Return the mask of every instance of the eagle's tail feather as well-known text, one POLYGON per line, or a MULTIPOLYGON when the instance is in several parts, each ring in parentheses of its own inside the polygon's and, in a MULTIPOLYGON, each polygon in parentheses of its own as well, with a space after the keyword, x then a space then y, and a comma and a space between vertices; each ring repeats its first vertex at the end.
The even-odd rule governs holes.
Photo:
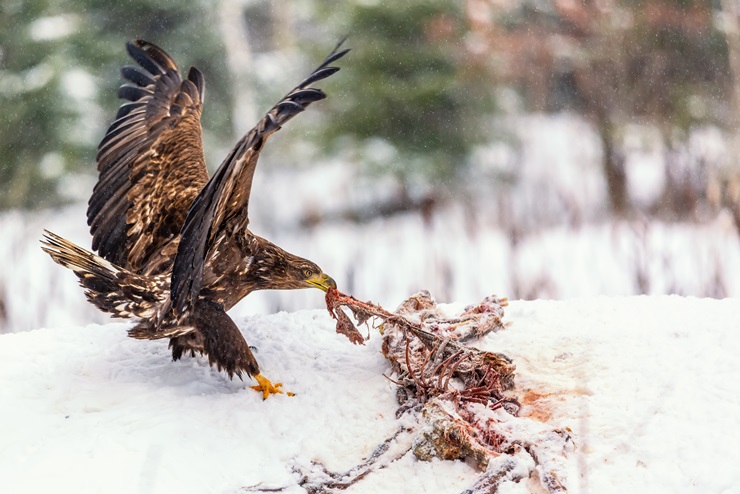
POLYGON ((45 229, 42 248, 57 263, 72 270, 77 275, 89 301, 101 310, 110 314, 114 317, 128 318, 133 317, 143 318, 152 316, 160 302, 167 296, 169 289, 169 280, 161 276, 152 277, 135 274, 104 259, 45 229))

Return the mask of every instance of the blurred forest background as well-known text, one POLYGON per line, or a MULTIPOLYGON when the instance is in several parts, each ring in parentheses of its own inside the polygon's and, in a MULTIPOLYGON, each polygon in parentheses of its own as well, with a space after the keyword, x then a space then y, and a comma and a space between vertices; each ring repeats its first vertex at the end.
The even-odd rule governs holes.
MULTIPOLYGON (((321 85, 329 95, 272 139, 258 168, 250 213, 254 231, 319 264, 338 279, 340 289, 390 305, 425 287, 441 300, 471 303, 492 292, 516 298, 677 293, 713 297, 740 296, 740 5, 734 0, 427 0, 391 1, 184 0, 176 1, 4 0, 0 8, 0 193, 0 250, 5 265, 0 273, 0 329, 13 331, 48 325, 101 320, 86 303, 72 276, 42 257, 37 245, 43 226, 88 246, 83 207, 95 183, 95 149, 120 102, 116 97, 120 66, 131 63, 124 51, 124 40, 142 38, 163 46, 184 69, 193 64, 205 74, 207 87, 203 124, 207 159, 212 170, 258 117, 321 60, 345 33, 352 51, 340 64, 342 71, 321 85)), ((246 311, 321 307, 319 296, 267 294, 248 305, 246 311)))

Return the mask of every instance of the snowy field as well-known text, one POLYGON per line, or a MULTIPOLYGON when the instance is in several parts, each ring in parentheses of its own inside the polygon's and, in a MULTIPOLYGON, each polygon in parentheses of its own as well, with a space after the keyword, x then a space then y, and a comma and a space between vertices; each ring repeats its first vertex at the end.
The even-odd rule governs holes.
MULTIPOLYGON (((704 297, 740 297, 740 238, 728 217, 721 216, 707 224, 611 221, 573 227, 557 226, 530 233, 513 246, 504 232, 488 224, 472 232, 465 228, 465 209, 453 205, 438 213, 430 226, 416 213, 360 224, 344 222, 321 224, 309 230, 289 229, 270 232, 255 226, 254 230, 292 252, 314 260, 337 281, 340 290, 365 300, 370 299, 388 307, 395 307, 410 294, 424 288, 432 291, 439 301, 472 303, 493 292, 517 299, 590 297, 595 295, 674 294, 704 297)), ((44 227, 87 247, 90 243, 82 206, 72 206, 59 211, 28 215, 13 213, 0 215, 0 229, 9 240, 0 244, 0 257, 6 262, 0 273, 0 300, 4 300, 4 319, 0 316, 0 332, 18 332, 46 326, 83 325, 108 321, 86 301, 73 273, 55 264, 38 246, 44 227)), ((231 310, 234 316, 323 307, 323 299, 316 290, 261 292, 252 294, 231 310)))
MULTIPOLYGON (((317 459, 333 470, 346 470, 358 464, 398 428, 393 384, 382 376, 389 369, 380 351, 381 338, 374 332, 366 347, 355 346, 334 332, 333 322, 324 310, 247 316, 237 320, 270 379, 282 380, 295 397, 275 396, 263 402, 257 393, 209 368, 202 357, 172 363, 164 341, 136 341, 125 336, 126 324, 55 327, 0 336, 0 491, 11 493, 241 493, 253 486, 303 493, 291 469, 317 459)), ((515 393, 524 405, 518 419, 498 411, 502 427, 570 429, 576 448, 565 456, 564 483, 570 493, 740 493, 740 478, 735 451, 740 441, 740 325, 740 302, 736 299, 718 300, 663 296, 512 302, 505 316, 512 326, 475 343, 482 348, 508 354, 517 366, 515 393)), ((459 493, 472 485, 479 474, 464 462, 439 461, 421 462, 409 454, 346 489, 348 493, 459 493)), ((542 493, 534 478, 502 484, 499 493, 542 493)))

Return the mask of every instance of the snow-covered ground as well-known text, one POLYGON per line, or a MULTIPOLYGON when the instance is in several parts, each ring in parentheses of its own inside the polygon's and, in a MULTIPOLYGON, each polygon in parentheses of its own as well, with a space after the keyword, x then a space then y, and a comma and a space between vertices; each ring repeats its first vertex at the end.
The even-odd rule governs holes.
MULTIPOLYGON (((16 493, 63 492, 86 493, 238 493, 251 486, 288 487, 284 492, 301 492, 291 468, 317 459, 333 470, 346 470, 359 463, 398 428, 393 384, 382 376, 389 369, 380 351, 380 336, 374 331, 366 347, 355 346, 334 332, 333 322, 325 311, 309 310, 237 319, 269 378, 282 381, 296 396, 274 396, 263 402, 259 394, 209 368, 203 358, 171 362, 165 341, 136 341, 125 336, 126 324, 56 327, 0 336, 0 491, 16 493)), ((735 451, 740 439, 740 299, 717 300, 664 296, 616 298, 592 298, 567 301, 512 301, 506 312, 510 327, 475 343, 479 347, 508 354, 517 366, 516 394, 524 405, 519 421, 543 422, 549 428, 570 428, 576 448, 566 457, 568 493, 740 493, 740 478, 735 451)), ((411 454, 346 489, 352 493, 457 493, 472 485, 478 473, 464 462, 419 462, 411 454)), ((542 492, 531 479, 502 485, 500 493, 542 492)))

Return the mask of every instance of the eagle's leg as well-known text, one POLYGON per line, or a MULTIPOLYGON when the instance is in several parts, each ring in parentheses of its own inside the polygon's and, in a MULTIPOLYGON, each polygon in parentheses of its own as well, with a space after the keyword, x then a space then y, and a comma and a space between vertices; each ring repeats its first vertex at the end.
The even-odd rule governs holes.
POLYGON ((261 375, 258 363, 241 332, 233 321, 226 313, 220 304, 204 299, 200 299, 195 306, 191 319, 191 323, 194 328, 203 337, 194 339, 202 341, 202 352, 208 356, 210 364, 226 371, 231 379, 235 374, 241 379, 243 373, 255 377, 261 375))
POLYGON ((273 383, 260 373, 259 365, 256 360, 244 337, 234 322, 226 313, 220 304, 201 298, 196 305, 187 327, 177 336, 170 339, 170 346, 174 360, 178 360, 184 354, 189 352, 192 356, 197 352, 208 356, 210 365, 214 365, 220 370, 225 370, 231 379, 236 374, 241 380, 243 372, 256 379, 259 384, 251 388, 261 392, 264 400, 271 394, 284 393, 280 388, 282 383, 273 383))

